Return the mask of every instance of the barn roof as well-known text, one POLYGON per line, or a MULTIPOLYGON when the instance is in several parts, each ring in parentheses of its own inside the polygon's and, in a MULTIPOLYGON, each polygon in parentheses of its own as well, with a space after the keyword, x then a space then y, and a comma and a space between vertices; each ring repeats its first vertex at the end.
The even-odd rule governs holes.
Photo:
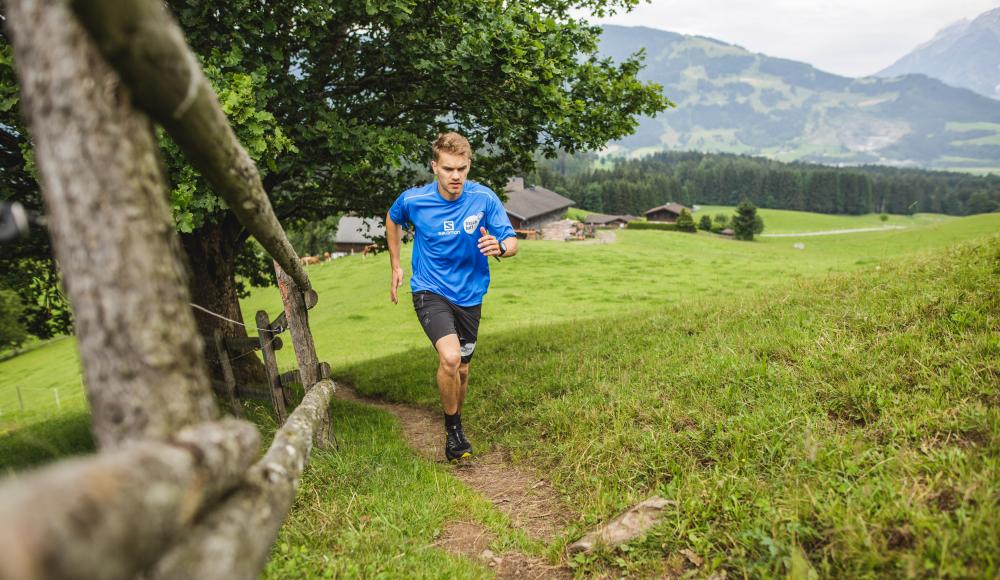
POLYGON ((648 215, 651 213, 659 211, 664 210, 671 212, 679 216, 682 210, 687 209, 690 213, 691 209, 677 203, 671 202, 669 203, 655 207, 644 212, 644 215, 648 215))
POLYGON ((634 217, 622 215, 613 215, 593 213, 587 216, 583 221, 588 224, 607 224, 616 221, 623 221, 627 222, 635 219, 634 217))
POLYGON ((345 216, 340 219, 337 229, 335 239, 335 243, 361 244, 369 244, 373 243, 372 237, 385 236, 385 230, 381 218, 363 218, 352 216, 345 216))
POLYGON ((559 194, 540 186, 524 187, 522 178, 512 178, 505 189, 508 200, 504 204, 506 211, 513 216, 522 220, 529 220, 535 217, 560 210, 564 210, 573 205, 573 201, 559 194))

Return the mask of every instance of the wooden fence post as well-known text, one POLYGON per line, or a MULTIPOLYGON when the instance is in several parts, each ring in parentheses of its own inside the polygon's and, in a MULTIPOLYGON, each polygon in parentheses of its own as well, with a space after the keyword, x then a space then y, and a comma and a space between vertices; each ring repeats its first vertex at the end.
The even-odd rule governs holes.
MULTIPOLYGON (((274 266, 285 311, 286 320, 291 337, 303 387, 307 393, 320 379, 318 360, 312 335, 308 320, 308 309, 314 306, 319 298, 314 291, 310 290, 305 295, 291 278, 275 260, 274 266)), ((325 448, 329 446, 330 430, 328 414, 315 431, 315 441, 318 447, 325 448)))
MULTIPOLYGON (((279 375, 276 357, 272 344, 272 338, 264 331, 258 330, 260 344, 272 396, 272 402, 277 413, 280 425, 284 423, 287 417, 282 384, 279 375)), ((256 313, 256 322, 258 329, 268 329, 269 319, 266 311, 261 310, 256 313)))
POLYGON ((229 352, 222 334, 221 330, 216 329, 214 336, 215 351, 216 351, 222 372, 225 385, 225 396, 230 407, 234 415, 239 418, 243 418, 242 408, 236 398, 236 384, 232 368, 229 357, 229 352))
POLYGON ((292 278, 285 272, 278 263, 274 261, 274 266, 286 316, 288 327, 291 334, 294 350, 304 388, 308 391, 319 379, 316 369, 318 360, 312 335, 308 321, 307 305, 303 294, 292 278))

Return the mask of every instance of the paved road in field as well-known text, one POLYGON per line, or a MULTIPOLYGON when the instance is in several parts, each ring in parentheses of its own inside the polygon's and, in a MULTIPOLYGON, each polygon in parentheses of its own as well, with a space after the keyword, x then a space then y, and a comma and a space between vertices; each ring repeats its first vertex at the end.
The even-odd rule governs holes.
POLYGON ((885 225, 887 226, 863 228, 830 230, 813 232, 772 234, 760 234, 759 237, 770 237, 774 238, 785 237, 801 237, 846 234, 904 229, 904 226, 892 225, 885 225))

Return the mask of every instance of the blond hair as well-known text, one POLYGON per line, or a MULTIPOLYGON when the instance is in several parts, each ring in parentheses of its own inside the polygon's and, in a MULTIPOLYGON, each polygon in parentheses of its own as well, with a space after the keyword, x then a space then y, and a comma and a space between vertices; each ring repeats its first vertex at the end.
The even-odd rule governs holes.
POLYGON ((433 155, 434 162, 438 160, 441 152, 459 156, 467 156, 471 161, 472 155, 472 149, 468 140, 463 136, 456 132, 447 132, 439 135, 432 145, 433 155))

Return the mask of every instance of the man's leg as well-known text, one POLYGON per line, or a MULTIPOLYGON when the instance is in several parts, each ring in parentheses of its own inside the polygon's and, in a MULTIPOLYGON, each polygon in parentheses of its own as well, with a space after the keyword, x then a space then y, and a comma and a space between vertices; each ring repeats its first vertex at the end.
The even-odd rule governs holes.
POLYGON ((472 446, 462 431, 461 411, 468 387, 468 363, 474 350, 479 317, 479 308, 463 308, 455 306, 439 295, 426 292, 414 292, 413 297, 415 310, 419 320, 438 353, 439 362, 436 377, 443 410, 446 434, 445 455, 448 460, 455 461, 472 455, 472 446))
POLYGON ((435 344, 439 359, 439 364, 437 372, 437 381, 444 414, 453 415, 460 412, 467 384, 463 379, 460 370, 465 365, 461 363, 461 354, 459 340, 457 334, 448 334, 439 339, 435 344))
POLYGON ((439 339, 435 344, 439 357, 437 379, 443 410, 445 414, 445 428, 446 434, 445 451, 446 459, 453 462, 472 455, 472 448, 462 430, 460 411, 467 386, 467 363, 462 363, 458 335, 450 334, 439 339), (464 366, 466 373, 460 371, 464 366))
POLYGON ((460 382, 458 404, 458 412, 461 412, 468 389, 469 363, 462 362, 459 366, 458 370, 460 382))

